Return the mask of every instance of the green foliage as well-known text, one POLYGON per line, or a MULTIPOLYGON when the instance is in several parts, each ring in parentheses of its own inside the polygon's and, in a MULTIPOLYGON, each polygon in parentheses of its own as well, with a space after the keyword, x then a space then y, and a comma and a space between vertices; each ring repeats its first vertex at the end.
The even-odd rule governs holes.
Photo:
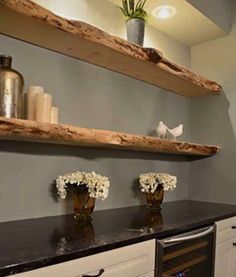
POLYGON ((136 0, 122 0, 122 7, 120 7, 121 10, 124 15, 127 19, 128 20, 134 18, 143 19, 141 20, 146 20, 147 18, 147 13, 145 9, 144 8, 146 1, 147 0, 138 0, 136 4, 135 1, 136 0))

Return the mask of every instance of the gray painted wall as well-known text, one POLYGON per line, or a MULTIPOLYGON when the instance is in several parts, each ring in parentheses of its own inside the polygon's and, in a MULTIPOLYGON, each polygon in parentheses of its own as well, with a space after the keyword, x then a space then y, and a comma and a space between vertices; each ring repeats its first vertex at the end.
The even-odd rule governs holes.
POLYGON ((236 43, 236 20, 230 35, 226 37, 196 46, 192 48, 192 68, 210 78, 219 82, 224 87, 224 92, 221 96, 198 99, 193 100, 191 108, 192 113, 191 124, 191 131, 192 139, 201 142, 215 143, 221 145, 222 149, 221 153, 213 158, 202 161, 195 161, 191 163, 190 170, 191 182, 190 193, 190 197, 194 199, 210 201, 231 203, 236 204, 236 178, 235 174, 236 148, 236 55, 235 47, 236 43))
MULTIPOLYGON (((158 88, 113 72, 21 42, 4 36, 0 36, 0 52, 12 54, 14 58, 14 66, 25 76, 26 88, 29 84, 42 85, 54 96, 54 104, 60 107, 60 122, 89 127, 122 131, 138 134, 148 134, 159 120, 164 120, 173 126, 181 122, 185 125, 185 133, 183 139, 190 139, 190 103, 189 99, 166 92, 158 88)), ((178 189, 165 195, 165 201, 188 198, 189 166, 187 162, 169 156, 110 150, 95 149, 33 144, 27 143, 0 142, 0 221, 4 221, 27 218, 61 214, 67 211, 61 203, 55 201, 52 185, 53 180, 60 174, 73 171, 78 169, 88 171, 94 170, 99 173, 109 176, 112 184, 109 199, 97 202, 96 209, 104 209, 136 205, 140 204, 140 194, 137 194, 137 185, 134 181, 140 173, 152 171, 165 171, 177 175, 179 180, 178 189)), ((189 49, 174 41, 171 43, 178 45, 172 55, 177 57, 184 65, 189 63, 189 49)))

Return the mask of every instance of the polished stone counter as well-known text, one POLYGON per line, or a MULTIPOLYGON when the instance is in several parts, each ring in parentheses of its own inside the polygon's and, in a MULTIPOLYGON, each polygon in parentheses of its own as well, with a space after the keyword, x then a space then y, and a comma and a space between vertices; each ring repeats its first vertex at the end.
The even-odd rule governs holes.
POLYGON ((127 245, 155 238, 159 239, 193 229, 209 225, 215 222, 229 217, 236 216, 236 206, 222 204, 192 201, 185 201, 165 202, 162 207, 162 211, 158 213, 151 213, 144 207, 133 207, 100 211, 95 212, 91 222, 79 222, 73 219, 73 215, 58 216, 2 223, 0 225, 0 276, 4 276, 58 263, 127 245))

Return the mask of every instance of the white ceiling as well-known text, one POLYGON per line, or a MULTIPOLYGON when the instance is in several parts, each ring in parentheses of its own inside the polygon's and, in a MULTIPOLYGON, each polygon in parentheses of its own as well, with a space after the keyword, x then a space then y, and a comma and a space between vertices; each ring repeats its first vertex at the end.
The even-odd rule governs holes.
MULTIPOLYGON (((146 8, 148 12, 149 17, 148 23, 154 27, 173 37, 184 44, 190 46, 221 37, 226 35, 226 32, 193 6, 185 0, 148 0, 146 3, 146 8), (177 14, 173 17, 168 19, 162 20, 158 19, 151 14, 152 10, 161 5, 169 5, 174 6, 177 10, 177 14)), ((108 0, 116 5, 121 5, 121 0, 108 0)))

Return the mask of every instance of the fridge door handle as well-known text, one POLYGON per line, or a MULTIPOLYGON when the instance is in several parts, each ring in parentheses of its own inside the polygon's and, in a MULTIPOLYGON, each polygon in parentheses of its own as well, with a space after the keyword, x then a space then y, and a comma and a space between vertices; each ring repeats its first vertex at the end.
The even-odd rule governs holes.
POLYGON ((199 238, 207 235, 214 231, 214 226, 209 227, 208 229, 196 234, 185 236, 181 237, 171 238, 164 240, 163 241, 164 244, 174 243, 178 242, 182 242, 190 240, 199 238))

